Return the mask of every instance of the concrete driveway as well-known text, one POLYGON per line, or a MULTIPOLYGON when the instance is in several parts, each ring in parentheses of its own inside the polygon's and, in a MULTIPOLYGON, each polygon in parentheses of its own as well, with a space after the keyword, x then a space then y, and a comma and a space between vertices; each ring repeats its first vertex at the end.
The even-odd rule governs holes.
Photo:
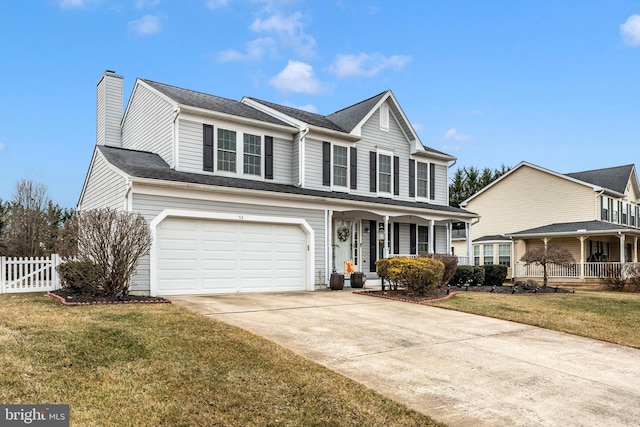
POLYGON ((219 296, 171 297, 172 301, 208 316, 237 326, 264 337, 369 387, 388 397, 452 426, 628 426, 640 424, 640 351, 624 347, 524 325, 436 308, 357 295, 345 290, 278 294, 243 294, 219 296))

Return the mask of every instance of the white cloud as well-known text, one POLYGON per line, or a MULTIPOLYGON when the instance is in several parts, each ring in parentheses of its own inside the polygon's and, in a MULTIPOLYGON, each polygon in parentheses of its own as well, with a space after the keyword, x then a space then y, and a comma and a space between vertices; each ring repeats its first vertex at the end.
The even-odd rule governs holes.
POLYGON ((317 115, 318 111, 317 108, 313 105, 312 104, 308 104, 301 106, 296 105, 288 103, 284 103, 283 105, 312 113, 316 113, 317 115))
POLYGON ((315 77, 313 69, 309 64, 297 61, 289 60, 287 66, 276 76, 269 81, 270 84, 280 90, 287 92, 314 94, 321 93, 328 89, 328 86, 323 84, 315 77))
POLYGON ((630 16, 625 23, 620 25, 620 32, 622 36, 625 43, 630 46, 640 46, 640 15, 636 14, 630 16))
POLYGON ((446 133, 444 137, 445 139, 449 140, 462 141, 466 141, 471 139, 470 135, 461 134, 454 128, 450 128, 446 133))
POLYGON ((146 15, 139 19, 129 22, 129 29, 134 32, 140 35, 148 35, 156 33, 160 30, 160 21, 158 17, 153 15, 146 15))
POLYGON ((5 151, 6 147, 4 143, 0 141, 0 154, 1 154, 5 151))
POLYGON ((241 52, 236 50, 229 50, 220 52, 217 57, 218 62, 225 62, 245 60, 254 60, 261 59, 264 55, 268 53, 273 56, 274 56, 277 50, 276 43, 273 39, 267 37, 265 38, 256 39, 245 44, 245 52, 241 52))
POLYGON ((64 8, 79 7, 85 6, 86 0, 59 0, 59 5, 64 8))
POLYGON ((371 54, 362 53, 357 55, 353 54, 348 54, 338 55, 333 64, 328 67, 329 71, 341 78, 354 77, 373 77, 385 69, 390 68, 399 71, 411 60, 411 56, 399 55, 386 56, 377 53, 371 54))
POLYGON ((215 10, 222 7, 226 7, 229 3, 229 0, 207 0, 205 4, 206 7, 211 10, 215 10))
POLYGON ((314 38, 305 34, 304 27, 303 17, 300 12, 296 12, 288 16, 284 16, 277 12, 264 19, 255 19, 249 28, 255 32, 271 34, 276 37, 281 46, 292 50, 298 55, 302 57, 308 57, 313 56, 316 43, 314 38))
POLYGON ((461 147, 460 145, 456 145, 452 146, 448 145, 444 145, 443 147, 443 151, 448 152, 456 152, 460 151, 461 147))

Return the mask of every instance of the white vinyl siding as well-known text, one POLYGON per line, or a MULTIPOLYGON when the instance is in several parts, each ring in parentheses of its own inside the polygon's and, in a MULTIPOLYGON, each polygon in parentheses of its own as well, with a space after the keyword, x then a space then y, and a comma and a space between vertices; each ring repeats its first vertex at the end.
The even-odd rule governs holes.
POLYGON ((110 167, 100 152, 96 152, 94 160, 88 173, 88 180, 78 207, 79 210, 83 210, 103 208, 109 208, 119 210, 123 210, 125 206, 126 179, 110 167))
MULTIPOLYGON (((133 195, 133 207, 135 212, 139 212, 150 222, 165 209, 175 209, 197 211, 255 215, 258 211, 260 215, 268 216, 301 218, 305 219, 314 231, 315 235, 315 245, 314 278, 317 283, 325 283, 325 249, 324 209, 313 209, 291 208, 282 205, 282 201, 276 198, 261 198, 260 204, 254 204, 246 203, 247 197, 238 197, 238 202, 230 202, 192 198, 146 194, 137 194, 133 195)), ((132 282, 132 291, 148 293, 150 289, 149 279, 149 254, 141 259, 132 282)), ((202 193, 193 192, 192 197, 202 197, 202 193)), ((183 194, 184 190, 176 193, 183 194)))
POLYGON ((447 226, 442 226, 436 225, 434 228, 434 232, 435 236, 434 241, 434 252, 439 253, 449 253, 450 249, 448 246, 447 237, 447 226))
POLYGON ((138 83, 131 98, 122 128, 122 134, 123 148, 154 152, 161 156, 169 165, 173 165, 173 106, 154 92, 138 83))
POLYGON ((200 122, 189 121, 191 120, 179 119, 179 139, 180 143, 179 154, 179 168, 181 171, 194 172, 202 172, 203 168, 203 124, 200 122))
POLYGON ((121 126, 123 102, 123 77, 112 75, 104 75, 98 85, 97 90, 97 144, 118 147, 122 147, 121 126))
POLYGON ((322 166, 322 160, 323 156, 322 149, 322 141, 309 138, 306 138, 304 149, 305 157, 304 174, 305 172, 305 188, 325 190, 328 188, 323 186, 322 166))
POLYGON ((293 179, 294 170, 292 168, 292 164, 295 165, 295 170, 297 170, 297 154, 294 158, 292 151, 293 147, 297 148, 297 143, 292 145, 292 141, 281 138, 275 137, 273 139, 273 180, 270 180, 271 182, 287 184, 289 185, 294 184, 293 179))
POLYGON ((435 177, 430 177, 431 179, 435 179, 435 193, 432 202, 439 205, 448 205, 448 175, 448 169, 447 165, 435 164, 435 177))

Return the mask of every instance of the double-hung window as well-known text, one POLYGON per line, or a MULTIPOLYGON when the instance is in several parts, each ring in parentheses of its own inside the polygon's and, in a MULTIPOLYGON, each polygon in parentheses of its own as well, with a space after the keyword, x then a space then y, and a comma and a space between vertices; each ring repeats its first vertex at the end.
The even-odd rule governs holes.
POLYGON ((347 187, 348 183, 348 148, 343 146, 333 145, 333 185, 343 187, 347 187))
POLYGON ((493 264, 493 245, 489 244, 488 245, 484 245, 483 250, 483 264, 485 265, 489 265, 493 264))
POLYGON ((474 245, 473 248, 473 257, 474 257, 473 261, 473 265, 476 266, 480 266, 480 245, 474 245))
POLYGON ((236 140, 236 132, 234 131, 218 128, 217 167, 219 171, 236 172, 236 157, 237 153, 236 140))
POLYGON ((244 134, 244 142, 243 147, 244 151, 243 155, 244 159, 244 169, 243 167, 244 174, 255 175, 261 176, 261 155, 262 151, 261 146, 261 137, 256 135, 244 134))
POLYGON ((498 249, 499 260, 499 264, 508 267, 510 267, 510 245, 508 244, 499 244, 498 249))
POLYGON ((612 218, 612 222, 614 223, 618 223, 619 221, 619 202, 615 200, 613 200, 612 218))
POLYGON ((378 191, 382 193, 391 193, 392 175, 392 155, 378 154, 378 160, 379 164, 378 167, 378 191))
POLYGON ((610 221, 609 212, 609 201, 608 197, 604 196, 601 196, 601 220, 604 221, 610 221))
POLYGON ((417 197, 427 198, 428 196, 429 180, 428 182, 429 177, 428 175, 429 171, 429 167, 428 163, 417 162, 416 167, 417 191, 417 197))

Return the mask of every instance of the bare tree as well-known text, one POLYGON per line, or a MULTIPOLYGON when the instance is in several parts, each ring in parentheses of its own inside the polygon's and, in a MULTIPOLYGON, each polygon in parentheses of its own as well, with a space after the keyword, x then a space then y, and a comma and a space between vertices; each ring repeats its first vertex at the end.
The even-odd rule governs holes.
POLYGON ((139 259, 150 251, 151 243, 151 235, 149 225, 141 215, 128 212, 120 212, 110 209, 95 209, 81 212, 74 216, 65 226, 61 234, 65 243, 60 245, 61 251, 66 257, 75 256, 81 261, 90 262, 98 267, 101 277, 97 284, 100 291, 104 294, 114 296, 120 293, 126 294, 139 259))
POLYGON ((547 287, 548 282, 547 269, 547 265, 551 264, 565 266, 576 262, 568 250, 560 246, 553 244, 532 249, 528 251, 521 257, 521 261, 528 265, 530 264, 541 265, 543 268, 543 277, 544 287, 547 287))
POLYGON ((21 257, 35 257, 45 255, 45 250, 43 243, 48 227, 46 211, 50 202, 45 185, 27 180, 23 180, 17 183, 13 199, 8 203, 6 229, 2 237, 7 255, 21 257))
POLYGON ((7 224, 8 218, 8 214, 9 204, 1 199, 0 200, 0 255, 6 255, 6 243, 4 237, 6 233, 7 224))

